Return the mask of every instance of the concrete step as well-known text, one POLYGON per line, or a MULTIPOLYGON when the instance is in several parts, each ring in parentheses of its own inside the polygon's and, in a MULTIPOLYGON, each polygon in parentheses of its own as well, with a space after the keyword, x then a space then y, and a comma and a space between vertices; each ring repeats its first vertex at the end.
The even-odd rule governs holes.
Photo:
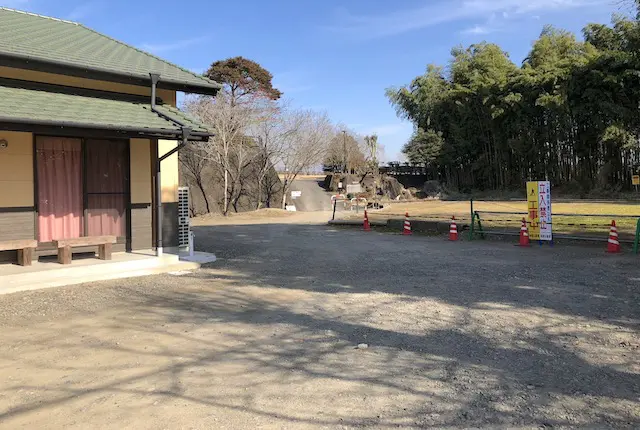
POLYGON ((181 261, 177 255, 166 254, 161 257, 136 258, 131 260, 105 262, 100 260, 98 264, 84 264, 55 268, 48 267, 42 270, 42 266, 33 269, 29 267, 19 268, 23 270, 22 273, 16 273, 5 275, 0 274, 0 294, 5 294, 36 289, 47 288, 125 278, 145 276, 163 273, 196 270, 200 268, 201 264, 197 262, 181 261))

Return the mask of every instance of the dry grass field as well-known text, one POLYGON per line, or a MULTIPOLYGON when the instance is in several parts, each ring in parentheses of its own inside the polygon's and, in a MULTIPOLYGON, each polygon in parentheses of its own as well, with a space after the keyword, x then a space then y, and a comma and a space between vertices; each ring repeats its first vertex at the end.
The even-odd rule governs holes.
MULTIPOLYGON (((587 233, 591 235, 608 232, 611 221, 615 219, 620 231, 626 235, 635 234, 637 220, 640 216, 640 203, 630 202, 610 202, 584 201, 582 202, 562 202, 552 203, 554 232, 568 234, 582 234, 587 233), (633 216, 637 218, 621 218, 621 216, 633 216), (610 215, 596 217, 591 215, 610 215)), ((412 219, 427 220, 447 220, 454 216, 463 223, 470 223, 470 201, 447 201, 429 200, 427 201, 387 203, 384 209, 370 213, 370 220, 385 220, 391 218, 401 218, 408 212, 412 219)), ((484 228, 500 228, 513 230, 520 228, 520 221, 527 209, 527 201, 475 201, 474 210, 479 212, 484 228), (487 212, 501 212, 500 214, 487 212)), ((352 214, 348 217, 361 217, 363 214, 352 214)))

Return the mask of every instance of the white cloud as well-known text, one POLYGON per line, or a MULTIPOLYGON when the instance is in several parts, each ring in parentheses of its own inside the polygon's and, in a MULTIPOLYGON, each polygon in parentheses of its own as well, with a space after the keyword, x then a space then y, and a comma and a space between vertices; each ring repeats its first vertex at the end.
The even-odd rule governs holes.
POLYGON ((506 19, 517 15, 528 14, 536 12, 540 13, 601 5, 609 5, 612 0, 448 0, 440 0, 436 2, 429 2, 424 6, 417 8, 400 10, 379 15, 356 15, 343 8, 337 11, 335 23, 327 28, 332 31, 357 38, 368 39, 395 35, 449 22, 466 20, 485 19, 494 14, 500 14, 506 19))
POLYGON ((500 15, 494 13, 490 15, 485 24, 481 25, 476 25, 461 32, 464 34, 475 35, 485 35, 496 32, 504 30, 508 15, 505 11, 500 15))
POLYGON ((79 21, 97 13, 107 5, 102 1, 89 1, 78 6, 71 10, 71 12, 64 18, 71 21, 79 21))
POLYGON ((485 26, 477 25, 463 31, 463 35, 464 34, 483 35, 491 33, 495 31, 498 31, 494 28, 489 27, 485 26))
POLYGON ((196 45, 200 44, 210 39, 209 35, 191 38, 176 40, 171 42, 163 43, 144 43, 139 46, 142 50, 154 53, 161 53, 187 48, 196 45))

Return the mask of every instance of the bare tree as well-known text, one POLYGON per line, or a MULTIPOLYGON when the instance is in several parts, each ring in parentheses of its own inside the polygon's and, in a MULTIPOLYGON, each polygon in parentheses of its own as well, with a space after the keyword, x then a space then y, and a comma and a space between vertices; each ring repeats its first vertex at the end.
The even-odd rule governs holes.
POLYGON ((384 146, 379 143, 378 137, 374 132, 374 134, 365 136, 363 140, 365 149, 366 161, 367 170, 370 171, 376 178, 379 174, 379 169, 380 161, 384 156, 384 146))
POLYGON ((274 169, 274 163, 281 158, 282 152, 287 141, 295 131, 286 119, 286 114, 288 109, 287 105, 281 104, 277 105, 273 103, 263 105, 251 129, 251 135, 255 140, 258 154, 254 161, 257 167, 257 178, 258 188, 256 209, 260 209, 262 204, 262 194, 264 189, 266 194, 272 194, 274 189, 274 182, 269 175, 274 169))
POLYGON ((252 121, 253 108, 248 104, 237 104, 231 103, 231 97, 221 90, 215 98, 204 96, 190 98, 185 101, 185 109, 210 127, 214 134, 207 144, 202 145, 202 155, 220 166, 223 172, 224 184, 224 193, 223 214, 227 216, 231 201, 235 206, 242 192, 241 182, 243 171, 250 159, 252 153, 247 147, 245 132, 252 121))
POLYGON ((240 211, 238 205, 240 199, 245 193, 248 179, 253 179, 252 170, 250 167, 254 164, 256 159, 260 154, 259 148, 255 138, 243 135, 232 149, 231 160, 229 173, 230 177, 229 198, 231 204, 236 212, 240 211))
POLYGON ((328 146, 323 162, 326 168, 332 169, 334 171, 339 170, 345 173, 359 172, 366 162, 365 153, 362 148, 361 139, 355 132, 350 131, 344 126, 339 125, 337 130, 328 146))
POLYGON ((287 132, 286 137, 283 141, 281 150, 278 155, 276 165, 281 169, 283 180, 283 187, 282 208, 285 208, 287 195, 293 182, 301 172, 321 163, 329 144, 336 134, 335 129, 326 114, 307 110, 288 111, 284 116, 284 122, 287 132))
POLYGON ((364 137, 364 141, 366 146, 367 152, 366 156, 368 161, 371 166, 377 168, 378 166, 378 151, 379 153, 378 137, 376 134, 372 134, 372 135, 364 137))
POLYGON ((209 162, 202 149, 203 144, 199 142, 192 142, 179 152, 179 161, 185 173, 198 188, 200 191, 203 197, 205 205, 206 213, 211 213, 210 205, 204 185, 205 179, 205 170, 209 162))

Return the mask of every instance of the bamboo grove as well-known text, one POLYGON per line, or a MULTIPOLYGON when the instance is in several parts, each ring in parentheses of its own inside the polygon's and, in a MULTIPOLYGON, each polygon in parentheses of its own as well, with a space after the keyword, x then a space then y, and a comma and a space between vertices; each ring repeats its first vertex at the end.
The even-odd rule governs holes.
POLYGON ((430 64, 424 75, 416 77, 407 87, 387 89, 387 95, 399 115, 414 123, 414 134, 402 151, 411 163, 425 166, 430 176, 460 190, 521 188, 526 180, 550 180, 552 184, 576 192, 586 193, 594 190, 613 191, 631 188, 631 176, 640 166, 639 134, 640 130, 640 27, 637 17, 614 17, 611 25, 589 24, 583 30, 584 40, 580 40, 572 33, 546 26, 521 66, 515 65, 497 44, 484 43, 453 49, 450 64, 445 68, 430 64))

